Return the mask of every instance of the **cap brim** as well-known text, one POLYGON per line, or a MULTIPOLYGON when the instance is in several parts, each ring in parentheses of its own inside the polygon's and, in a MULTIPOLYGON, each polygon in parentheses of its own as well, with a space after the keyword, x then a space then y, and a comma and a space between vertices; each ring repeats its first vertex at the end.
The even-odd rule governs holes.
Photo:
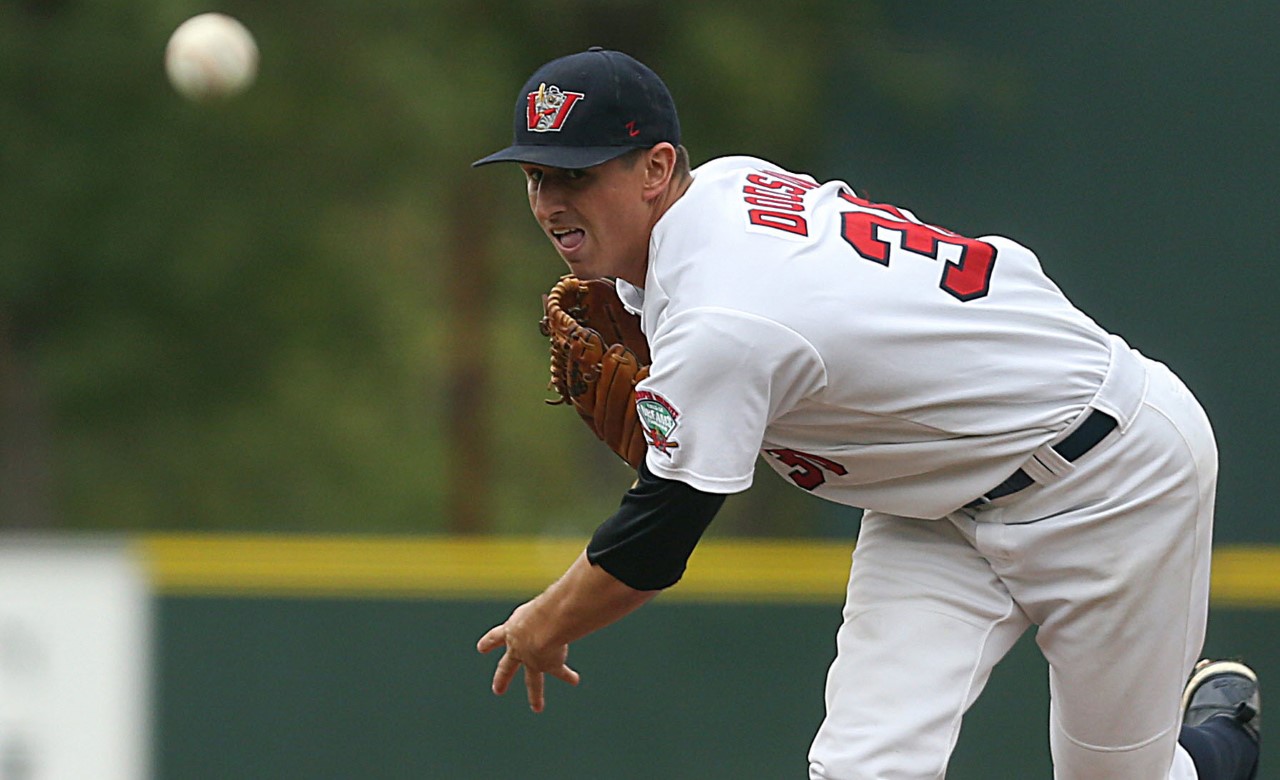
POLYGON ((580 147, 545 145, 514 145, 472 163, 472 167, 501 162, 512 162, 525 163, 565 169, 583 169, 607 162, 628 152, 637 147, 624 146, 580 147))

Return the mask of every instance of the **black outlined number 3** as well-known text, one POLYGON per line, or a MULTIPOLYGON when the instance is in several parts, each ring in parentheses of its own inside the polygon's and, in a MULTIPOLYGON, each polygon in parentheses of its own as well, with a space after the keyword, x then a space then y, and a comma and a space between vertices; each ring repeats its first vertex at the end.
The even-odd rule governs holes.
POLYGON ((966 238, 937 227, 924 224, 890 205, 871 203, 846 192, 839 197, 860 208, 853 211, 842 212, 842 236, 862 258, 887 266, 897 249, 933 260, 946 259, 939 287, 961 301, 970 301, 987 296, 996 257, 996 247, 983 241, 966 238), (890 241, 885 232, 899 235, 897 242, 890 241))

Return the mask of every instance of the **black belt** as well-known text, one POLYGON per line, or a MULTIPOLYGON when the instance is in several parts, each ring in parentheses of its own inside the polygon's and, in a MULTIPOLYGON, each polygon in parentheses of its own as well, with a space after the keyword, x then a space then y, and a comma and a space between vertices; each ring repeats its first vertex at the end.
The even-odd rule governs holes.
MULTIPOLYGON (((1074 431, 1061 441, 1050 446, 1069 463, 1075 461, 1102 441, 1118 424, 1114 418, 1096 409, 1092 409, 1088 415, 1074 431)), ((1035 481, 1020 467, 1004 481, 980 497, 968 503, 964 507, 969 508, 1010 495, 1030 486, 1035 481)))

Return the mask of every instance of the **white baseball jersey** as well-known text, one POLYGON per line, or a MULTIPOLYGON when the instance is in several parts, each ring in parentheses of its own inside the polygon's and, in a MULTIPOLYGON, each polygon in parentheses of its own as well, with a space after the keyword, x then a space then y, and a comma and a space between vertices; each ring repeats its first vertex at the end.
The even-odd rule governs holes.
POLYGON ((905 210, 860 199, 841 181, 820 184, 757 159, 733 156, 701 166, 688 190, 662 217, 652 233, 644 290, 619 281, 622 299, 641 313, 652 356, 651 375, 637 387, 637 409, 649 441, 646 463, 653 474, 713 493, 747 489, 757 453, 796 485, 835 501, 864 508, 834 661, 827 675, 826 715, 809 752, 811 780, 943 777, 965 712, 981 691, 993 667, 1032 624, 1050 668, 1050 741, 1056 778, 1194 779, 1192 756, 1178 742, 1178 690, 1204 642, 1217 462, 1212 428, 1190 391, 1167 368, 1140 355, 1075 308, 1046 276, 1032 251, 1004 237, 969 238, 921 222, 905 210), (1107 413, 1117 430, 1077 459, 1054 450, 1092 408, 1107 413), (1038 486, 966 507, 1017 470, 1038 486))
POLYGON ((650 441, 647 463, 654 474, 711 492, 734 493, 750 487, 756 453, 797 485, 832 501, 909 517, 941 518, 1000 482, 1090 406, 1107 407, 1104 388, 1113 350, 1124 346, 1071 304, 1046 276, 1033 252, 1004 236, 971 239, 922 222, 908 211, 863 200, 843 181, 819 183, 754 157, 726 157, 698 167, 688 191, 663 215, 652 234, 645 288, 618 282, 623 301, 639 312, 652 352, 652 373, 637 389, 638 410, 650 441))

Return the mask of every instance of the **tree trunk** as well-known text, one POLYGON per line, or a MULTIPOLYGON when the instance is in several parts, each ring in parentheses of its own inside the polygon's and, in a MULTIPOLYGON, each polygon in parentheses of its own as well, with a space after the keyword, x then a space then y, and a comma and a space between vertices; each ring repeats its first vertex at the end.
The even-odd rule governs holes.
POLYGON ((8 317, 0 312, 0 528, 44 528, 53 525, 51 451, 49 431, 34 375, 14 341, 14 330, 8 317))
POLYGON ((457 189, 451 204, 450 231, 446 251, 449 317, 454 338, 449 341, 445 446, 449 449, 446 495, 446 527, 451 533, 470 534, 483 532, 491 528, 493 507, 490 495, 492 462, 490 416, 495 413, 491 398, 490 352, 485 346, 493 343, 493 316, 491 312, 492 264, 491 221, 488 194, 480 176, 463 177, 456 183, 457 189))

